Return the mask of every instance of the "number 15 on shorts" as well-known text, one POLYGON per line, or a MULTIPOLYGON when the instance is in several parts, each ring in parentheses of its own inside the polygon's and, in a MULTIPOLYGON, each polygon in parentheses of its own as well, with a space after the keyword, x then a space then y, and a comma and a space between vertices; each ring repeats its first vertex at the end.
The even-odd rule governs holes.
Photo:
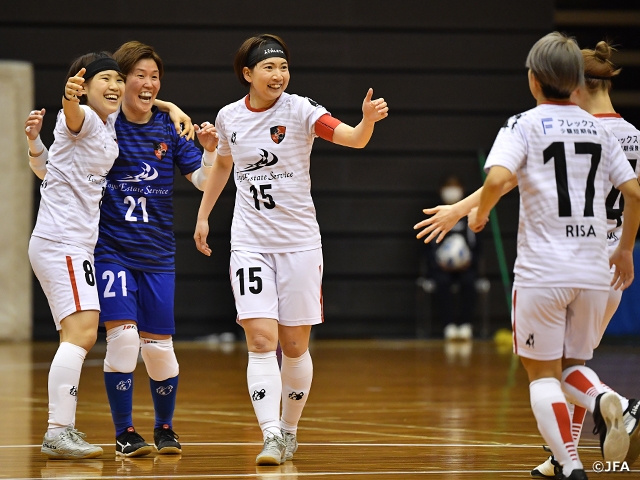
POLYGON ((245 268, 241 268, 237 270, 235 274, 239 281, 239 287, 240 295, 245 295, 245 283, 249 284, 248 285, 248 291, 253 294, 259 294, 262 290, 262 278, 256 274, 261 272, 261 267, 249 267, 247 270, 248 274, 245 280, 245 268))

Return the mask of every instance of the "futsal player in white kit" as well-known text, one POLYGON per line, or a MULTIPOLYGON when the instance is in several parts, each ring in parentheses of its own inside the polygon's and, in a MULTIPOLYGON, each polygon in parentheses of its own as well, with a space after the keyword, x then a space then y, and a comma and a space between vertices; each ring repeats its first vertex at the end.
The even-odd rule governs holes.
POLYGON ((297 448, 297 426, 311 386, 313 369, 308 347, 311 326, 323 322, 322 285, 323 264, 320 233, 310 192, 310 155, 314 139, 318 137, 348 147, 363 148, 371 138, 375 123, 388 116, 388 107, 383 99, 372 100, 373 90, 369 89, 362 105, 363 120, 354 128, 332 117, 325 108, 308 98, 285 93, 289 80, 289 51, 283 40, 275 35, 261 35, 246 40, 235 55, 234 70, 241 83, 249 88, 249 95, 221 109, 215 124, 219 137, 218 149, 200 206, 194 237, 198 249, 207 256, 211 253, 206 241, 209 230, 208 217, 232 171, 237 189, 231 236, 230 274, 239 322, 245 331, 249 353, 247 375, 249 394, 263 434, 264 448, 255 461, 260 465, 278 465, 292 458, 297 448), (278 340, 282 348, 282 370, 278 368, 276 353, 278 340))
MULTIPOLYGON (((605 41, 600 41, 594 50, 582 49, 584 63, 585 85, 575 90, 570 97, 573 102, 596 117, 615 135, 637 176, 640 176, 640 146, 640 132, 615 112, 609 94, 612 84, 611 80, 619 74, 620 70, 610 60, 612 49, 605 41)), ((441 240, 441 234, 446 233, 460 218, 469 214, 478 204, 482 188, 475 193, 452 205, 441 205, 424 211, 432 216, 416 225, 414 229, 422 229, 416 237, 421 238, 425 237, 425 243, 436 239, 441 240)), ((629 399, 616 392, 620 398, 625 426, 630 438, 630 445, 625 460, 628 466, 632 466, 640 453, 640 412, 638 407, 640 403, 636 398, 629 399)), ((622 229, 622 217, 623 202, 619 191, 608 183, 605 189, 607 216, 608 255, 612 255, 618 245, 622 229)), ((611 390, 606 385, 594 386, 584 375, 580 375, 580 368, 564 359, 563 364, 563 371, 568 368, 573 369, 566 374, 566 383, 594 397, 606 390, 611 390)), ((604 317, 598 328, 601 337, 621 301, 622 290, 610 287, 604 317)), ((571 422, 571 430, 574 443, 578 445, 586 412, 586 408, 570 404, 571 422)), ((551 455, 547 460, 530 472, 533 477, 554 478, 561 472, 561 466, 551 455)), ((518 183, 515 175, 506 187, 507 191, 518 183)))
MULTIPOLYGON (((562 371, 563 358, 578 364, 590 359, 601 337, 600 329, 611 283, 618 288, 626 288, 634 280, 632 252, 640 219, 640 188, 635 174, 614 136, 595 118, 570 101, 570 94, 584 83, 582 54, 573 40, 555 32, 540 39, 530 51, 527 60, 530 89, 538 104, 536 108, 510 118, 500 131, 485 164, 488 174, 483 186, 477 211, 470 215, 469 226, 475 231, 481 230, 488 220, 488 214, 498 201, 507 182, 516 174, 521 196, 518 243, 513 294, 512 322, 515 354, 519 355, 528 374, 531 405, 541 433, 562 468, 565 479, 578 480, 587 478, 571 434, 571 422, 565 394, 574 403, 590 410, 605 431, 602 443, 603 457, 608 461, 623 461, 629 448, 629 436, 624 427, 620 398, 613 392, 600 393, 595 397, 577 393, 567 381, 567 371, 562 371), (607 231, 605 201, 607 181, 619 190, 625 198, 624 222, 619 244, 609 260, 616 267, 612 283, 607 254, 607 231)), ((595 385, 601 384, 596 373, 582 364, 580 373, 595 385)))
MULTIPOLYGON (((594 50, 583 48, 582 53, 584 61, 585 85, 575 90, 571 97, 574 102, 600 120, 616 137, 636 175, 640 177, 640 132, 631 124, 622 118, 614 109, 609 94, 612 87, 612 81, 621 71, 610 60, 613 48, 605 41, 600 41, 594 50)), ((628 399, 618 393, 624 414, 623 419, 630 438, 630 444, 625 460, 630 468, 640 455, 640 401, 636 399, 628 399)), ((606 192, 606 200, 608 232, 608 254, 612 255, 618 245, 622 229, 623 217, 622 213, 624 204, 619 191, 611 186, 606 192)), ((594 385, 582 371, 583 361, 576 364, 567 364, 563 362, 563 375, 568 386, 574 391, 574 395, 585 395, 594 397, 601 393, 610 389, 605 385, 594 385)), ((599 328, 601 338, 604 334, 605 330, 621 301, 622 291, 611 288, 604 316, 599 328)), ((553 478, 558 468, 557 462, 552 455, 542 464, 532 470, 531 475, 535 477, 553 478)), ((572 414, 572 433, 575 444, 579 441, 586 412, 583 407, 575 405, 572 414)))
POLYGON ((75 429, 75 416, 80 375, 85 356, 96 340, 100 306, 93 263, 93 253, 98 234, 99 209, 105 186, 105 179, 118 154, 114 123, 124 91, 124 78, 117 64, 110 55, 102 52, 86 54, 74 61, 69 71, 62 101, 62 109, 58 115, 46 174, 40 188, 41 198, 37 220, 29 245, 29 257, 34 271, 47 297, 60 338, 60 344, 51 365, 48 378, 49 410, 48 430, 43 439, 42 452, 50 458, 90 458, 102 455, 103 449, 84 441, 84 434, 75 429), (80 105, 80 98, 86 99, 86 105, 80 105))

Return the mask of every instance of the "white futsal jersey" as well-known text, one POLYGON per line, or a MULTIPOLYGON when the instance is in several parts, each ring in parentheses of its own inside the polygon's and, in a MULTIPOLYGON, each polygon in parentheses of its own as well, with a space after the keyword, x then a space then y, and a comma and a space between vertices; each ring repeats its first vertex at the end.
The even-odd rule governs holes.
POLYGON ((602 290, 608 290, 611 279, 607 251, 607 225, 605 198, 612 184, 616 187, 636 177, 617 140, 604 126, 602 122, 575 105, 544 103, 526 112, 511 117, 499 132, 485 165, 487 172, 491 166, 500 165, 517 174, 520 193, 520 203, 517 254, 514 270, 516 287, 569 287, 602 290))
MULTIPOLYGON (((598 114, 593 115, 600 120, 614 135, 618 140, 628 161, 636 173, 636 176, 640 176, 640 132, 633 125, 626 121, 618 114, 598 114)), ((606 201, 608 232, 608 240, 609 254, 612 254, 619 242, 622 227, 624 203, 624 199, 618 190, 614 187, 610 185, 610 189, 606 194, 606 201)))
POLYGON ((265 110, 255 110, 250 107, 248 96, 221 109, 216 120, 216 129, 219 136, 218 153, 224 156, 232 155, 234 163, 234 178, 237 189, 231 233, 231 250, 244 250, 263 253, 285 253, 315 249, 322 245, 314 206, 310 192, 310 154, 315 136, 314 129, 316 121, 328 111, 311 100, 300 96, 283 93, 273 106, 265 110))
POLYGON ((81 105, 86 115, 80 132, 76 135, 69 131, 63 110, 59 111, 54 132, 54 141, 49 152, 47 172, 40 188, 41 197, 37 221, 32 235, 46 239, 83 248, 93 253, 97 238, 100 213, 99 207, 106 183, 105 178, 118 155, 118 148, 114 126, 118 111, 109 116, 106 125, 96 113, 87 106, 81 105))

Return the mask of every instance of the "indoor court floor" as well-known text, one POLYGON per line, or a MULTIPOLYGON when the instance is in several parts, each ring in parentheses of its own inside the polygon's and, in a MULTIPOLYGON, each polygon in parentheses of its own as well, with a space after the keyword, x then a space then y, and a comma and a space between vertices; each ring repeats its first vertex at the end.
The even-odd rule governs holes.
MULTIPOLYGON (((293 460, 279 467, 256 467, 254 460, 261 447, 261 435, 246 388, 246 349, 242 343, 175 343, 181 370, 174 430, 179 434, 183 449, 181 456, 157 455, 127 459, 115 458, 113 429, 103 382, 102 364, 104 340, 89 353, 80 382, 76 427, 87 434, 88 441, 102 445, 105 453, 97 459, 75 461, 47 460, 39 451, 47 420, 47 372, 56 347, 53 343, 0 344, 1 400, 0 478, 25 479, 55 478, 296 479, 310 478, 379 479, 478 479, 529 478, 529 471, 546 458, 530 407, 526 375, 508 347, 500 349, 492 342, 447 343, 440 341, 365 341, 314 341, 310 347, 315 369, 312 390, 297 433, 301 445, 293 460)), ((591 364, 605 383, 631 397, 640 396, 640 347, 602 346, 591 364)), ((135 429, 150 442, 153 437, 153 411, 145 367, 140 362, 135 372, 134 411, 135 429)), ((579 451, 587 472, 601 457, 588 415, 579 451)), ((589 473, 590 479, 640 479, 640 464, 635 464, 629 473, 589 473)))

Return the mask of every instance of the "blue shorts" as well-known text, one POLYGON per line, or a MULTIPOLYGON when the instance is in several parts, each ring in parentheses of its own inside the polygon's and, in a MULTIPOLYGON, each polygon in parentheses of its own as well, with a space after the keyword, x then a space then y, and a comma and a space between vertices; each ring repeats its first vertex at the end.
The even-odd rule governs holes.
POLYGON ((140 332, 146 332, 156 334, 171 335, 175 333, 174 307, 175 285, 175 273, 153 273, 132 269, 113 263, 95 262, 96 277, 100 304, 100 323, 117 320, 132 320, 136 322, 140 332))

